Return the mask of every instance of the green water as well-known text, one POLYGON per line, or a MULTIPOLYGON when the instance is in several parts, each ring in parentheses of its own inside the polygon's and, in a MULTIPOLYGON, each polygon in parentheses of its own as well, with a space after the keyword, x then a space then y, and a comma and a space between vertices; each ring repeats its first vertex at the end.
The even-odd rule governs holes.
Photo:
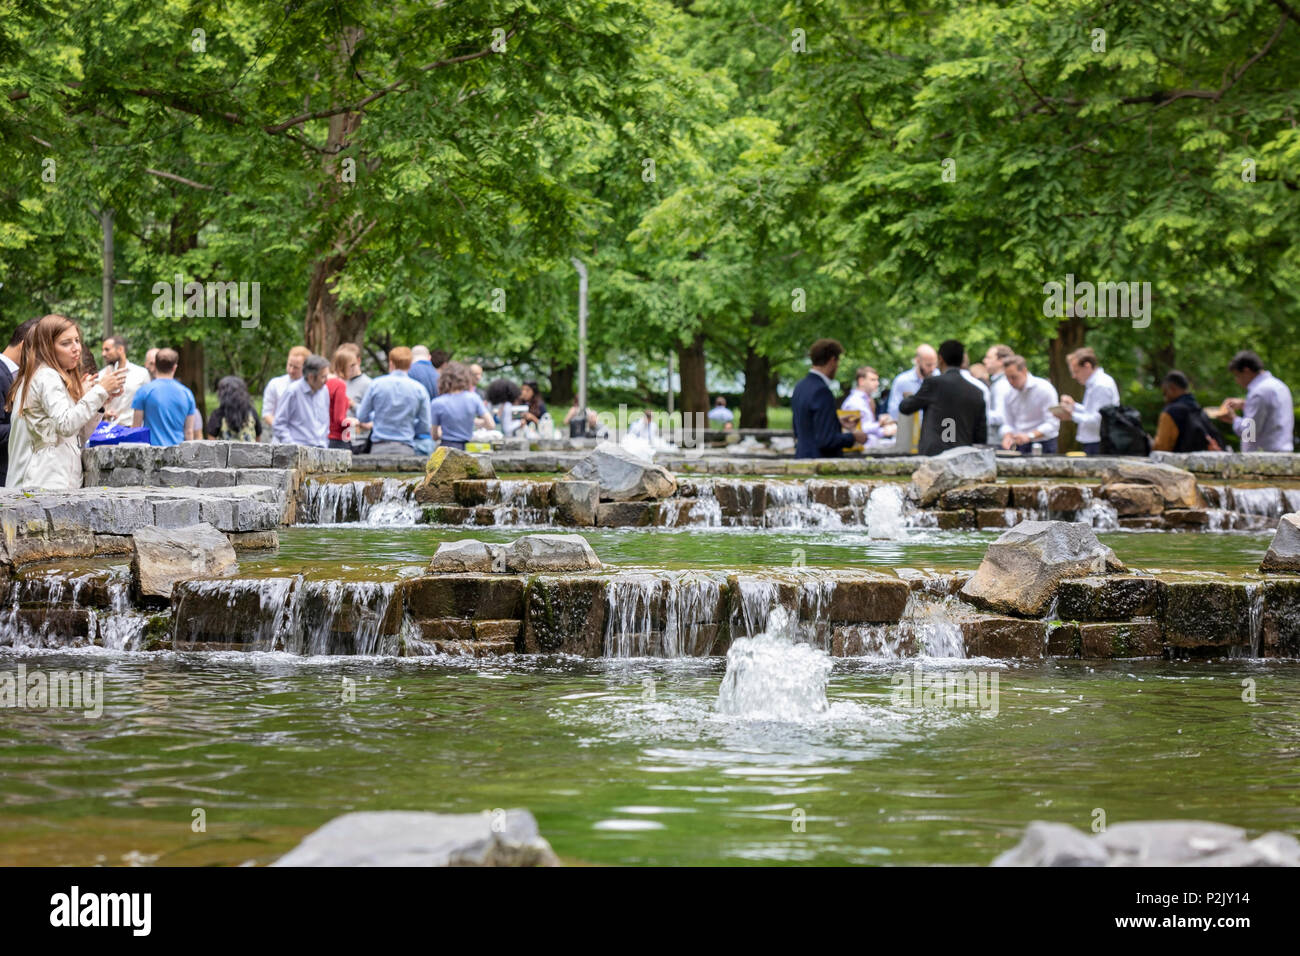
POLYGON ((91 668, 106 675, 104 716, 96 721, 73 712, 0 710, 0 863, 214 864, 268 863, 324 822, 346 811, 392 809, 474 812, 521 806, 533 810, 544 834, 565 861, 611 864, 750 864, 755 863, 984 864, 1015 843, 1029 820, 1053 820, 1088 829, 1100 808, 1108 821, 1179 818, 1221 821, 1260 831, 1300 829, 1300 666, 1293 662, 1044 662, 1014 667, 970 660, 950 666, 997 668, 998 713, 893 705, 889 678, 909 663, 838 661, 830 682, 831 711, 804 722, 782 724, 720 716, 713 708, 722 674, 721 661, 495 662, 304 660, 272 655, 15 655, 2 651, 0 666, 91 668), (343 676, 356 680, 356 701, 341 701, 343 676), (1256 682, 1256 703, 1241 701, 1243 679, 1256 682), (206 832, 193 832, 196 808, 205 814, 206 832), (646 677, 655 680, 654 699, 644 699, 646 677), (798 810, 806 817, 803 833, 793 827, 798 810))
MULTIPOLYGON (((975 569, 998 532, 948 532, 911 529, 903 541, 872 540, 864 531, 819 530, 789 531, 738 528, 630 529, 579 529, 605 564, 684 568, 713 567, 736 568, 789 566, 798 563, 814 566, 894 568, 975 569)), ((384 577, 425 564, 441 542, 470 537, 492 542, 507 542, 538 529, 485 528, 320 526, 288 528, 280 532, 280 553, 241 558, 241 570, 252 575, 308 572, 315 576, 384 577)), ((1255 571, 1272 534, 1117 532, 1099 536, 1128 566, 1146 569, 1205 570, 1229 573, 1255 571)))

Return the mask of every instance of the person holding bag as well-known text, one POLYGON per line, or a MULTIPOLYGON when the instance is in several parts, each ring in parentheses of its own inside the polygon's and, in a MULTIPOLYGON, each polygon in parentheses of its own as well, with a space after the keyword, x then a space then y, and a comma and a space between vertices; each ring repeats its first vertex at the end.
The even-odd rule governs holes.
POLYGON ((79 329, 74 321, 62 315, 47 315, 31 330, 23 350, 21 366, 6 397, 5 407, 10 410, 12 424, 9 439, 9 466, 5 487, 68 491, 82 486, 82 444, 100 421, 105 403, 125 390, 126 370, 111 366, 96 376, 79 374, 84 350, 79 329))

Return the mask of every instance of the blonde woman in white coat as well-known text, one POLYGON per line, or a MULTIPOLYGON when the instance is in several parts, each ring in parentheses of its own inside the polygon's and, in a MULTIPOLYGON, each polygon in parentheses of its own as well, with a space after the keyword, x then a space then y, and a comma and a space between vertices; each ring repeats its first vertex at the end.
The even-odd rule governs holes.
POLYGON ((73 321, 61 315, 47 315, 31 330, 22 350, 22 363, 5 401, 12 414, 9 441, 9 467, 5 487, 51 490, 69 490, 82 487, 82 444, 99 422, 105 402, 123 391, 126 372, 111 366, 96 378, 80 375, 82 345, 80 331, 73 321))

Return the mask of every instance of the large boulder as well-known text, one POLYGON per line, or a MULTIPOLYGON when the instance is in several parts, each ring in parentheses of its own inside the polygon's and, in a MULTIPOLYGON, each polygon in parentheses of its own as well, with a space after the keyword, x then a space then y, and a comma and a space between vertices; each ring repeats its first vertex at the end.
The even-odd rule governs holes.
POLYGON ((594 481, 599 485, 601 501, 632 501, 662 499, 676 493, 677 485, 675 477, 665 468, 635 455, 613 442, 600 442, 588 456, 578 462, 568 474, 568 478, 580 481, 594 481))
POLYGON ((1260 572, 1300 572, 1300 513, 1284 514, 1280 520, 1271 543, 1260 565, 1260 572))
POLYGON ((213 577, 228 576, 239 571, 235 551, 226 535, 206 522, 184 527, 164 529, 153 526, 140 527, 133 532, 134 554, 131 564, 131 573, 135 593, 142 596, 170 599, 175 582, 198 577, 213 577))
POLYGON ((1008 530, 990 545, 976 573, 961 590, 962 597, 979 607, 1000 612, 1029 617, 1040 617, 1050 606, 1057 584, 1064 579, 1125 570, 1111 549, 1101 544, 1090 526, 1064 521, 1026 521, 1008 530))
POLYGON ((448 573, 491 572, 495 570, 494 561, 500 549, 500 545, 490 545, 476 539, 441 542, 427 569, 429 573, 448 573))
POLYGON ((927 506, 938 500, 944 493, 965 485, 994 481, 997 476, 996 456, 992 448, 958 447, 928 458, 913 472, 911 479, 921 506, 927 506))
POLYGON ((1114 506, 1117 515, 1121 517, 1155 515, 1161 514, 1164 509, 1164 499, 1159 489, 1151 485, 1132 482, 1117 482, 1105 486, 1103 490, 1104 497, 1114 506))
POLYGON ((492 479, 497 476, 490 460, 486 458, 479 458, 466 452, 442 445, 433 451, 426 463, 425 478, 415 489, 414 496, 416 501, 422 503, 452 503, 456 500, 453 483, 461 480, 492 479))
POLYGON ((1159 867, 1172 866, 1220 867, 1255 866, 1300 866, 1300 843, 1293 837, 1275 830, 1251 841, 1244 830, 1233 826, 1199 821, 1156 821, 1116 823, 1093 837, 1065 824, 1036 822, 1030 824, 1018 845, 994 859, 992 866, 1066 867, 1079 866, 1159 867))
POLYGON ((559 862, 547 841, 540 835, 536 821, 529 811, 514 809, 471 814, 447 814, 395 811, 349 813, 334 819, 303 839, 298 846, 270 865, 274 866, 348 867, 541 866, 559 866, 559 862))
POLYGON ((1106 496, 1108 487, 1118 483, 1150 485, 1157 489, 1167 508, 1181 509, 1204 508, 1205 502, 1198 488, 1195 476, 1189 471, 1169 465, 1140 460, 1118 462, 1105 471, 1102 494, 1106 496))
POLYGON ((601 570, 602 564, 585 538, 577 534, 534 534, 522 537, 511 543, 504 551, 506 569, 511 573, 601 570))

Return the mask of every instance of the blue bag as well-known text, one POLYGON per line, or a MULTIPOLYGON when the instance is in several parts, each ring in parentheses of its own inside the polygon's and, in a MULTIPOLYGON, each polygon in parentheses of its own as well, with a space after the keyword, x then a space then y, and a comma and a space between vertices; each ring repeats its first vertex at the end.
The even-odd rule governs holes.
POLYGON ((149 427, 132 427, 113 424, 102 421, 92 434, 87 443, 88 447, 129 443, 150 444, 151 438, 149 427))

